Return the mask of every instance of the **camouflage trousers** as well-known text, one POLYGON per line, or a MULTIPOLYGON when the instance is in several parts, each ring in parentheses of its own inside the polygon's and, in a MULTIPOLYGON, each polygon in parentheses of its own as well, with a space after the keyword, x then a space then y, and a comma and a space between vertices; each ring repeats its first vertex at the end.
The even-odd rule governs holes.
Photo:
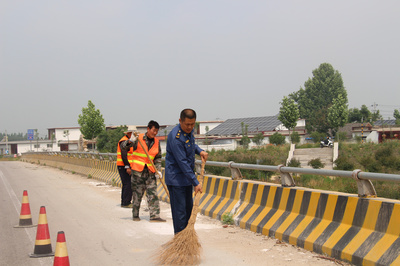
POLYGON ((149 172, 146 167, 142 172, 132 171, 131 185, 132 189, 133 196, 132 200, 133 206, 132 211, 133 217, 138 217, 141 203, 145 191, 146 193, 147 201, 150 214, 150 219, 156 218, 160 218, 160 209, 159 200, 157 194, 157 183, 156 178, 154 174, 149 172))

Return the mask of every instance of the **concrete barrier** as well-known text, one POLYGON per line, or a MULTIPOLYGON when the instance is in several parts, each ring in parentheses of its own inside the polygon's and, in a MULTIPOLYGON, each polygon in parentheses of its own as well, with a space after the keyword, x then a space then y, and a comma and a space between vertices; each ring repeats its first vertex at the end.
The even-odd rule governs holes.
MULTIPOLYGON (((228 212, 234 215, 236 225, 248 230, 278 239, 285 242, 322 254, 357 265, 400 265, 400 201, 377 198, 360 198, 356 195, 294 187, 282 187, 281 185, 243 180, 233 180, 229 178, 205 175, 203 185, 203 194, 200 201, 200 212, 204 215, 220 220, 223 214, 228 212)), ((94 158, 79 158, 66 156, 36 155, 23 156, 23 160, 47 165, 79 173, 121 187, 121 184, 115 161, 101 160, 94 158)), ((157 190, 161 201, 170 202, 160 182, 159 181, 157 190)))
POLYGON ((61 169, 81 174, 88 177, 101 181, 114 186, 122 187, 122 185, 117 168, 115 161, 97 159, 94 155, 91 157, 77 157, 66 154, 67 155, 61 155, 39 154, 32 153, 30 154, 23 154, 22 159, 25 161, 32 163, 36 163, 61 169))
POLYGON ((221 178, 208 177, 206 191, 201 200, 201 213, 219 219, 224 211, 230 211, 234 213, 236 224, 242 228, 266 235, 320 254, 325 254, 334 258, 350 262, 356 265, 400 265, 400 259, 400 202, 379 198, 360 198, 355 195, 298 188, 286 188, 279 185, 260 183, 248 181, 234 181, 221 178), (237 189, 232 196, 222 192, 229 182, 234 182, 237 189), (236 203, 236 208, 232 208, 232 204, 226 204, 223 211, 214 212, 222 202, 226 202, 241 197, 236 203))

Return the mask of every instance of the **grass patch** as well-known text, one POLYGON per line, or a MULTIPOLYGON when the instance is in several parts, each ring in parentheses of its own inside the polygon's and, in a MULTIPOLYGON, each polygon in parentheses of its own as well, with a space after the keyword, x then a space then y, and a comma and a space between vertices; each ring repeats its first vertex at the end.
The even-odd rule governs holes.
POLYGON ((225 213, 221 216, 222 224, 231 225, 235 224, 234 223, 233 214, 232 214, 228 212, 225 213))

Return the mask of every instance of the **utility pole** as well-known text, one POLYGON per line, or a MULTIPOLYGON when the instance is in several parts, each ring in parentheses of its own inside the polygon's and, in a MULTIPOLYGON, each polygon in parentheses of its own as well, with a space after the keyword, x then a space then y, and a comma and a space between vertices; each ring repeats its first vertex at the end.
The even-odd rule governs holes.
POLYGON ((373 105, 370 106, 373 107, 373 113, 377 112, 376 111, 376 107, 379 105, 374 102, 373 105))
POLYGON ((361 129, 361 143, 363 143, 363 126, 364 128, 363 121, 363 117, 360 119, 362 120, 361 129))
POLYGON ((38 129, 36 129, 34 130, 35 134, 36 142, 36 147, 38 153, 39 143, 39 136, 38 129))

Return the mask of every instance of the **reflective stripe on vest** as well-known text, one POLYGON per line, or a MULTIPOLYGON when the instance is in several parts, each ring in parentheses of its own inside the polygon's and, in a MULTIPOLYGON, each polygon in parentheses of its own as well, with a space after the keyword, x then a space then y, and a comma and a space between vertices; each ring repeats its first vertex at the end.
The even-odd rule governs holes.
MULTIPOLYGON (((126 136, 122 137, 118 143, 117 148, 117 160, 116 162, 117 166, 124 166, 124 163, 122 159, 120 144, 121 142, 130 139, 125 135, 126 136)), ((129 151, 127 153, 127 159, 130 165, 133 161, 133 148, 131 147, 129 151)))
MULTIPOLYGON (((131 165, 131 169, 136 170, 134 171, 142 172, 146 164, 148 168, 151 172, 155 173, 156 170, 154 168, 148 159, 146 154, 139 143, 137 144, 137 148, 133 153, 133 162, 131 165)), ((138 138, 138 142, 140 140, 144 147, 148 153, 150 157, 153 161, 155 157, 159 152, 159 140, 156 138, 154 138, 154 143, 150 150, 148 150, 148 148, 144 140, 144 134, 140 134, 138 138)))

